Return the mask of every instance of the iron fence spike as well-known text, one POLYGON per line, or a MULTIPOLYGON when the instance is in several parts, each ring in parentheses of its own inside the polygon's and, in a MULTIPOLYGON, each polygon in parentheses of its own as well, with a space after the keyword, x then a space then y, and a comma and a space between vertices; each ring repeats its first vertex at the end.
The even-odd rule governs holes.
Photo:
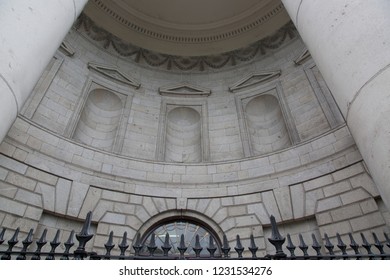
POLYGON ((81 232, 78 234, 76 234, 76 238, 79 242, 78 248, 74 251, 75 259, 84 259, 87 255, 87 251, 86 253, 85 247, 88 242, 88 241, 92 239, 94 235, 89 233, 92 219, 92 213, 93 212, 89 211, 84 222, 81 232))
POLYGON ((200 257, 200 254, 203 249, 200 244, 200 239, 198 233, 195 238, 195 246, 193 248, 194 251, 197 259, 198 258, 200 257))
POLYGON ((316 252, 317 256, 322 256, 321 251, 322 246, 321 246, 317 240, 317 239, 314 233, 310 236, 312 236, 312 243, 313 241, 312 247, 316 252))
POLYGON ((251 234, 250 237, 250 246, 248 248, 250 251, 252 255, 252 259, 256 259, 257 257, 256 252, 257 254, 258 248, 257 246, 256 246, 253 234, 251 234))
POLYGON ((35 260, 40 260, 40 256, 42 247, 47 243, 46 239, 47 229, 44 229, 40 238, 37 242, 36 240, 37 248, 35 252, 34 251, 34 256, 30 259, 35 260))
POLYGON ((23 242, 21 243, 31 244, 32 242, 33 235, 33 231, 32 227, 29 231, 29 232, 27 236, 23 242))
POLYGON ((19 241, 18 238, 19 231, 20 233, 20 228, 18 227, 15 231, 14 235, 12 237, 8 242, 10 245, 10 243, 14 243, 15 246, 19 241))
POLYGON ((209 253, 211 258, 214 258, 215 252, 217 249, 217 248, 214 243, 214 240, 211 234, 209 237, 209 247, 208 245, 207 250, 209 253))
POLYGON ((169 233, 166 233, 164 243, 164 247, 171 247, 170 244, 170 238, 169 233))
POLYGON ((75 231, 73 230, 72 230, 69 235, 68 239, 67 240, 64 244, 65 248, 63 255, 61 258, 61 260, 69 260, 69 253, 70 249, 74 244, 74 240, 73 242, 74 236, 75 231))
POLYGON ((296 248, 297 247, 293 244, 290 234, 287 234, 287 244, 286 248, 288 249, 290 253, 290 257, 295 257, 295 253, 294 252, 296 248))
POLYGON ((8 242, 8 248, 4 255, 0 258, 3 260, 10 260, 11 258, 11 253, 14 246, 19 242, 18 239, 18 235, 20 230, 19 226, 15 231, 15 232, 12 237, 8 242))
POLYGON ((53 241, 50 242, 51 248, 49 255, 46 258, 46 260, 53 260, 55 259, 54 254, 56 249, 60 244, 59 240, 60 230, 58 229, 54 238, 53 241))
POLYGON ((235 248, 234 248, 238 255, 238 258, 242 258, 242 254, 244 250, 244 248, 241 243, 240 236, 238 235, 236 235, 236 244, 235 248))
POLYGON ((227 234, 223 234, 223 247, 221 249, 223 253, 225 258, 228 258, 229 257, 229 253, 231 249, 228 242, 226 235, 227 234))
POLYGON ((37 242, 46 244, 47 242, 46 237, 47 233, 47 229, 44 229, 44 230, 39 240, 38 242, 37 240, 37 242))
POLYGON ((117 246, 119 247, 121 252, 120 255, 122 257, 124 257, 126 251, 129 246, 127 240, 127 232, 126 230, 123 234, 122 239, 119 245, 117 246))
POLYGON ((115 246, 115 245, 113 241, 113 231, 110 231, 109 237, 106 243, 104 244, 106 251, 104 259, 110 259, 111 251, 115 246))
POLYGON ((327 234, 325 232, 325 247, 328 251, 331 256, 335 255, 334 254, 334 250, 333 252, 334 246, 331 242, 327 234))
POLYGON ((49 242, 54 245, 60 244, 59 239, 60 232, 59 228, 56 232, 56 234, 52 242, 49 242))
POLYGON ((80 235, 87 236, 91 234, 89 232, 92 219, 92 213, 90 210, 87 214, 86 218, 81 231, 80 234, 80 235))
POLYGON ((343 241, 339 233, 336 234, 336 235, 338 242, 337 247, 342 251, 342 255, 345 256, 347 255, 346 249, 347 247, 343 241))
POLYGON ((28 246, 30 246, 32 243, 33 229, 30 229, 30 230, 27 236, 22 242, 23 246, 21 251, 19 255, 18 255, 16 259, 19 260, 26 260, 26 254, 28 246))
POLYGON ((283 248, 282 248, 284 241, 285 243, 285 238, 281 235, 278 229, 276 221, 274 216, 272 214, 270 217, 272 232, 272 234, 270 238, 268 238, 268 239, 273 246, 275 247, 276 251, 274 258, 278 259, 283 258, 285 258, 287 255, 283 252, 283 248))
POLYGON ((350 247, 354 250, 355 254, 355 255, 359 255, 360 254, 359 250, 359 246, 354 239, 352 233, 348 233, 350 240, 350 247))
POLYGON ((76 231, 72 230, 69 235, 68 239, 67 240, 64 244, 65 246, 68 245, 73 246, 74 244, 74 240, 73 242, 74 238, 74 234, 75 232, 76 231))
POLYGON ((369 255, 372 255, 373 254, 371 250, 371 245, 367 240, 364 234, 362 233, 360 233, 363 243, 362 242, 362 247, 365 248, 365 249, 369 255))
POLYGON ((127 232, 126 230, 123 234, 121 242, 118 246, 121 247, 128 247, 127 238, 127 232))
POLYGON ((150 256, 153 256, 155 251, 157 248, 155 241, 155 233, 153 232, 151 236, 150 241, 147 247, 150 256))
POLYGON ((180 258, 183 259, 184 259, 184 255, 187 249, 186 244, 185 246, 184 234, 181 234, 180 239, 180 243, 178 249, 180 253, 180 258))
POLYGON ((384 246, 385 245, 381 244, 381 243, 377 236, 375 232, 372 233, 372 234, 374 238, 374 245, 380 252, 380 254, 385 254, 384 249, 383 250, 384 246))
POLYGON ((113 231, 110 231, 109 237, 107 242, 104 245, 106 249, 110 249, 111 250, 115 245, 113 241, 113 231))
POLYGON ((141 243, 141 235, 139 232, 136 236, 136 240, 133 246, 134 251, 134 255, 136 256, 140 256, 139 255, 143 247, 143 245, 141 243))
POLYGON ((304 256, 308 256, 308 253, 307 252, 309 247, 308 246, 305 242, 303 238, 302 234, 299 234, 299 238, 300 242, 299 247, 302 251, 304 255, 304 256))
POLYGON ((166 233, 164 243, 161 247, 163 251, 164 255, 164 256, 168 256, 168 254, 172 247, 170 244, 170 238, 169 233, 166 233))

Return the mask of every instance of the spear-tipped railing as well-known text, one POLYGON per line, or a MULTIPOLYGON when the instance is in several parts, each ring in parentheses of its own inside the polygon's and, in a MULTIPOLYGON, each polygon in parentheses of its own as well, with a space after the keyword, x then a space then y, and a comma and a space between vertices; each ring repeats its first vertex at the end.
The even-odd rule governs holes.
MULTIPOLYGON (((340 234, 330 237, 326 232, 322 239, 311 233, 311 243, 300 234, 293 236, 286 234, 287 240, 281 233, 275 218, 270 216, 271 236, 264 239, 270 243, 260 250, 255 241, 265 236, 256 237, 252 234, 244 239, 240 235, 236 235, 234 240, 229 241, 226 234, 222 234, 222 242, 219 241, 217 236, 209 235, 207 246, 200 242, 200 236, 196 235, 194 240, 185 240, 186 236, 181 234, 179 243, 174 249, 171 237, 167 232, 164 240, 157 245, 155 233, 150 234, 148 245, 138 232, 134 237, 130 248, 127 231, 120 237, 116 246, 114 239, 115 233, 111 231, 104 246, 106 252, 100 255, 86 249, 89 241, 95 236, 91 232, 92 213, 88 212, 81 231, 77 234, 72 230, 63 245, 65 249, 62 253, 56 251, 61 244, 60 240, 61 230, 57 230, 53 239, 49 244, 50 248, 46 248, 48 243, 46 239, 47 229, 43 230, 42 234, 34 241, 34 230, 30 230, 21 242, 21 246, 17 247, 19 242, 20 228, 16 229, 9 240, 5 243, 6 228, 0 229, 0 260, 7 260, 15 259, 20 260, 37 260, 44 259, 49 260, 60 259, 64 260, 75 259, 81 260, 86 259, 162 259, 166 258, 173 259, 235 259, 239 260, 250 259, 287 259, 390 259, 390 253, 386 252, 390 247, 390 238, 386 232, 382 241, 377 233, 372 232, 372 244, 364 233, 360 233, 361 244, 358 243, 352 233, 348 233, 349 241, 345 242, 340 234), (77 248, 72 251, 75 235, 78 242, 77 248), (36 244, 35 250, 29 250, 32 244, 36 244), (115 247, 119 249, 119 253, 112 251, 115 247), (231 250, 230 243, 234 243, 234 250, 231 250), (248 242, 248 248, 243 244, 248 242), (268 254, 264 251, 274 252, 268 254)), ((100 244, 95 244, 97 248, 100 244)), ((89 248, 94 247, 90 244, 89 248)))

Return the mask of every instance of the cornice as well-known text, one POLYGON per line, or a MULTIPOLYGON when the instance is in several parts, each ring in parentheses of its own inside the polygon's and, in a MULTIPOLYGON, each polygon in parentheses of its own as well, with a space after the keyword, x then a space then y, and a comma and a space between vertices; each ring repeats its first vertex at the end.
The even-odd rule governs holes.
POLYGON ((151 24, 150 26, 132 21, 123 16, 109 5, 107 5, 105 1, 98 0, 89 1, 102 12, 121 25, 137 33, 162 41, 166 41, 174 43, 195 44, 201 43, 203 44, 221 41, 225 41, 230 38, 236 37, 251 30, 255 29, 267 22, 280 13, 284 11, 284 7, 282 3, 280 3, 265 12, 260 16, 251 21, 245 23, 238 26, 232 24, 229 29, 224 28, 220 30, 216 30, 212 28, 212 32, 208 32, 203 29, 199 32, 192 30, 191 35, 187 35, 189 30, 185 30, 184 34, 178 34, 179 28, 169 28, 162 30, 160 25, 155 25, 151 24), (208 33, 215 33, 213 34, 206 34, 208 33))
POLYGON ((180 56, 160 53, 145 49, 126 42, 95 24, 87 15, 82 14, 78 19, 75 25, 76 30, 91 39, 101 47, 140 64, 171 71, 197 71, 218 70, 225 67, 234 66, 249 62, 254 59, 278 48, 290 41, 299 36, 291 20, 273 34, 262 39, 246 47, 216 55, 192 56, 180 56))

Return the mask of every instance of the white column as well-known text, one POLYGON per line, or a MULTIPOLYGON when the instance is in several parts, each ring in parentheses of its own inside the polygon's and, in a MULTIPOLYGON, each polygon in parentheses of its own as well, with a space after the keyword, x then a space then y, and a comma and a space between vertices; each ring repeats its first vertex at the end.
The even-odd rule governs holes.
POLYGON ((390 0, 282 0, 291 18, 295 24, 303 40, 317 64, 333 94, 346 120, 351 132, 386 205, 390 210, 390 27, 390 0))
POLYGON ((88 0, 1 0, 0 3, 0 142, 2 141, 23 105, 42 73, 74 22, 83 9, 88 0))

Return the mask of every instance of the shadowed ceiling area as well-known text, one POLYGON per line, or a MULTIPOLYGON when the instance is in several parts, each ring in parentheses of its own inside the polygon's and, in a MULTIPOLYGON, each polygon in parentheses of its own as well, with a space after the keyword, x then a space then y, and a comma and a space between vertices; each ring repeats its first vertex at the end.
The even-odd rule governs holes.
POLYGON ((272 34, 286 24, 290 19, 280 1, 270 0, 215 0, 211 1, 203 0, 194 1, 190 0, 145 0, 141 1, 133 0, 91 0, 84 11, 86 15, 104 29, 126 42, 136 45, 145 49, 165 54, 187 56, 197 56, 217 54, 241 48, 260 40, 272 34))

